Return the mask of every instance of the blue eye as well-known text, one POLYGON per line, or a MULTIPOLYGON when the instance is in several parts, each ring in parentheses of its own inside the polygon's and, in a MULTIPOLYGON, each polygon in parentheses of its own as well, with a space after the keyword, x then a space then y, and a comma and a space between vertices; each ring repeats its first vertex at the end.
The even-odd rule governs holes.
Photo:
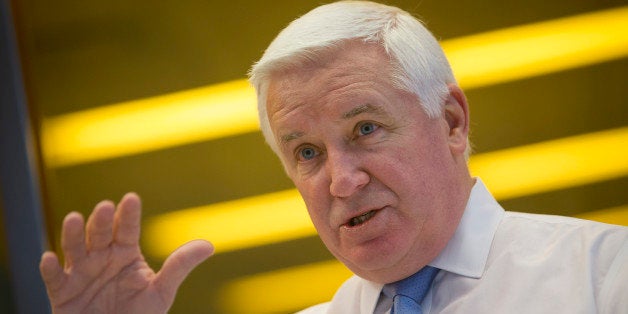
POLYGON ((368 123, 364 123, 359 126, 359 133, 362 135, 367 135, 373 132, 377 129, 377 126, 375 124, 366 122, 368 123))
POLYGON ((309 160, 313 158, 317 155, 317 153, 315 149, 310 147, 305 147, 299 151, 299 156, 305 160, 309 160))

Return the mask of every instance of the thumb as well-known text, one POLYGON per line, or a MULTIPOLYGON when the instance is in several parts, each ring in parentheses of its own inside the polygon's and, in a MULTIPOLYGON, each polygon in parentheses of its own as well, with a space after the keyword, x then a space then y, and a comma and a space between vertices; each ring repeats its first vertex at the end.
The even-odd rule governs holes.
POLYGON ((193 240, 183 245, 173 252, 165 261, 161 269, 157 274, 154 283, 156 289, 169 304, 172 304, 178 288, 191 271, 202 262, 214 253, 214 246, 210 242, 203 240, 193 240))

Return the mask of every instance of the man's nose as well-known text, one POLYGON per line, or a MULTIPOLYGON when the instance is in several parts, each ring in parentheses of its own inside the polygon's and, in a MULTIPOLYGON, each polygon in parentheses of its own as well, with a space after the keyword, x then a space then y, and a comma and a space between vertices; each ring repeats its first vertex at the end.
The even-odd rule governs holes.
POLYGON ((332 196, 342 198, 349 197, 369 183, 370 178, 369 174, 364 170, 360 157, 353 153, 344 151, 328 152, 327 166, 329 175, 331 180, 330 185, 330 192, 332 196))

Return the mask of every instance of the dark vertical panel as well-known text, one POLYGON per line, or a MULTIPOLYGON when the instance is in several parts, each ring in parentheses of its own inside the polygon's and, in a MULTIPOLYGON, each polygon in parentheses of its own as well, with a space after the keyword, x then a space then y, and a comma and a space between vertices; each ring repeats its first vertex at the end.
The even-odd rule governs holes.
POLYGON ((19 62, 12 18, 9 3, 5 0, 1 0, 0 5, 0 77, 0 188, 7 243, 12 297, 16 313, 43 313, 50 312, 44 286, 38 271, 38 262, 44 246, 44 235, 41 214, 41 203, 37 172, 34 165, 32 136, 19 62))

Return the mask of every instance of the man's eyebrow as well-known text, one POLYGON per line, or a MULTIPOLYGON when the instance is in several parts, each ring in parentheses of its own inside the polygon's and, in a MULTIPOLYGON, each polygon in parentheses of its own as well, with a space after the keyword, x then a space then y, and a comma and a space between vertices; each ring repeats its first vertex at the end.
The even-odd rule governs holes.
POLYGON ((280 139, 281 141, 281 143, 285 144, 292 140, 296 139, 303 136, 304 134, 304 132, 294 132, 284 135, 282 135, 280 139))
POLYGON ((386 114, 386 111, 382 108, 378 106, 375 106, 371 104, 365 104, 356 107, 343 114, 342 117, 344 119, 349 119, 364 113, 373 113, 386 114))

